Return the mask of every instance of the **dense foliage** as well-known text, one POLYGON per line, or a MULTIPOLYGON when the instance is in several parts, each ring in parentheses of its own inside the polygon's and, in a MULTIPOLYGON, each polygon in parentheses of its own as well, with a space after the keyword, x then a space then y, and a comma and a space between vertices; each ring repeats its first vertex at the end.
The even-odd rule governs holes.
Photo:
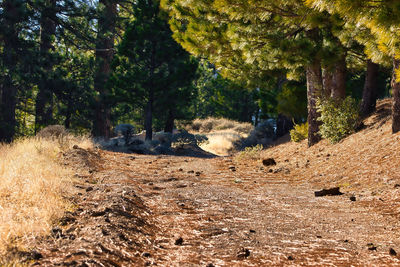
POLYGON ((303 124, 298 124, 294 125, 294 127, 290 132, 291 141, 295 142, 299 142, 303 140, 307 139, 308 131, 308 127, 307 123, 301 123, 303 124))
POLYGON ((337 143, 345 137, 354 132, 360 124, 359 107, 354 99, 347 97, 342 102, 338 102, 332 99, 328 99, 323 101, 318 101, 317 106, 318 110, 321 115, 319 119, 322 123, 320 127, 320 133, 322 137, 329 140, 333 143, 337 143))
MULTIPOLYGON (((91 132, 94 136, 111 137, 112 128, 119 124, 130 123, 139 131, 145 128, 148 140, 152 138, 152 131, 172 132, 176 120, 190 121, 196 118, 220 117, 256 124, 268 119, 276 136, 284 135, 295 123, 307 123, 308 145, 314 145, 320 138, 321 107, 317 109, 317 101, 341 103, 350 95, 361 101, 361 114, 365 116, 374 110, 377 98, 393 93, 393 132, 400 130, 400 97, 398 37, 398 6, 394 1, 306 0, 251 1, 247 0, 147 0, 129 1, 107 0, 89 1, 83 0, 2 0, 0 7, 0 141, 12 141, 15 137, 34 134, 50 124, 60 124, 74 132, 91 132), (390 85, 392 65, 394 71, 392 91, 390 85)), ((342 131, 339 125, 333 125, 333 131, 342 131)), ((321 128, 322 136, 326 137, 326 129, 321 128)))

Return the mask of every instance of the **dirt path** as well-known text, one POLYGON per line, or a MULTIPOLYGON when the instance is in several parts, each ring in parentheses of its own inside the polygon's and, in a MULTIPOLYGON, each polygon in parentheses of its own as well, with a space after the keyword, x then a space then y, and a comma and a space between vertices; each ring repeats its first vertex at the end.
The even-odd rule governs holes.
POLYGON ((351 202, 348 195, 315 198, 314 190, 321 189, 299 177, 269 173, 258 163, 237 164, 230 158, 205 159, 184 157, 127 155, 107 152, 102 152, 103 166, 85 177, 75 201, 79 211, 70 214, 71 219, 61 227, 62 233, 68 232, 75 237, 55 237, 42 243, 38 248, 43 258, 35 264, 44 265, 95 266, 140 266, 147 265, 170 266, 372 266, 400 266, 399 257, 390 254, 390 249, 400 252, 400 222, 395 216, 383 215, 378 210, 387 210, 386 204, 374 198, 360 198, 351 202))

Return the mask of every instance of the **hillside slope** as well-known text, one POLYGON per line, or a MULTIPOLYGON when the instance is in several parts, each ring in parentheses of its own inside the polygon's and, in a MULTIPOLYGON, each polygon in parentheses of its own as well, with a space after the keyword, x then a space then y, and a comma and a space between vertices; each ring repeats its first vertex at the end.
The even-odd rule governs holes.
POLYGON ((365 128, 336 144, 330 144, 326 139, 311 148, 307 148, 306 140, 301 143, 288 142, 268 149, 262 153, 262 157, 273 157, 278 163, 277 168, 287 169, 291 171, 287 176, 299 180, 306 180, 313 183, 326 186, 341 186, 344 191, 354 191, 358 194, 367 196, 374 195, 387 196, 391 199, 400 197, 400 190, 395 189, 400 186, 400 133, 391 134, 391 99, 386 99, 378 102, 377 109, 371 116, 364 120, 365 128))

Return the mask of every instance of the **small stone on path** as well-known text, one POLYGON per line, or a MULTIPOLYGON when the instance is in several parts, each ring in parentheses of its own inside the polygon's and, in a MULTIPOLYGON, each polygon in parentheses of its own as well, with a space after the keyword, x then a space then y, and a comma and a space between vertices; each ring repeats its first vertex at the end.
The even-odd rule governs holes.
POLYGON ((182 245, 184 240, 182 239, 184 238, 180 237, 175 241, 175 245, 182 245))
POLYGON ((268 159, 263 159, 262 163, 263 163, 264 166, 271 166, 276 165, 276 161, 272 158, 266 158, 268 159))

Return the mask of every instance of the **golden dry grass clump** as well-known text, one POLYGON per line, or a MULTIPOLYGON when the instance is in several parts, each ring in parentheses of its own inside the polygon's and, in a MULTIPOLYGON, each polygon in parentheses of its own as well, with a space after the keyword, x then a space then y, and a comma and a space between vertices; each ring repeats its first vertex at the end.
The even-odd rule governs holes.
POLYGON ((15 247, 22 248, 35 238, 48 233, 53 223, 59 219, 70 204, 66 201, 65 197, 72 193, 72 170, 65 167, 60 161, 59 156, 61 151, 69 148, 74 144, 88 148, 93 145, 87 138, 76 138, 68 135, 62 138, 27 138, 18 140, 11 144, 0 144, 0 265, 8 249, 15 247))
POLYGON ((199 134, 205 134, 209 141, 199 146, 204 150, 219 156, 225 156, 231 154, 235 147, 234 146, 235 142, 242 138, 246 138, 253 129, 252 123, 240 122, 223 118, 217 118, 212 117, 204 119, 196 119, 190 124, 185 127, 186 130, 192 133, 199 134))
POLYGON ((252 123, 240 122, 223 118, 217 118, 211 117, 204 119, 196 119, 190 124, 186 126, 186 130, 190 132, 205 133, 220 131, 224 131, 228 130, 236 133, 243 134, 248 134, 253 128, 252 123))

